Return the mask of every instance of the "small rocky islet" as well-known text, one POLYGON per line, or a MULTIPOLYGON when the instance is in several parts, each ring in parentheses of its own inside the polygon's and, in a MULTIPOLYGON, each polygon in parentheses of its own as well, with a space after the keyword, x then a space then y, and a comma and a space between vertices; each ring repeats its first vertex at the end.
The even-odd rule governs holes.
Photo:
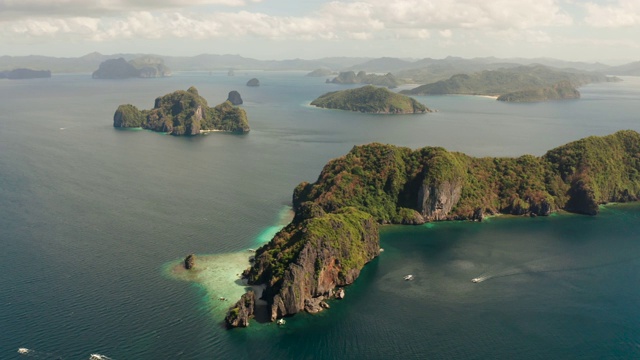
MULTIPOLYGON (((526 155, 515 158, 477 158, 438 147, 426 147, 418 150, 376 143, 354 147, 349 153, 326 164, 316 183, 300 183, 293 193, 294 219, 268 243, 256 251, 254 263, 242 274, 249 284, 266 286, 261 298, 267 302, 268 317, 271 321, 303 311, 314 313, 326 307, 321 304, 327 299, 344 296, 342 288, 354 282, 364 265, 380 254, 379 241, 379 224, 422 224, 429 221, 458 220, 482 221, 485 216, 496 214, 546 216, 558 210, 597 216, 601 204, 640 200, 640 134, 630 129, 602 137, 592 136, 556 148, 539 157, 526 155)), ((255 293, 245 296, 229 310, 226 320, 227 327, 248 326, 254 313, 255 293)))
POLYGON ((238 133, 248 133, 250 129, 245 111, 233 105, 230 101, 226 101, 214 107, 209 107, 206 100, 198 94, 198 90, 194 87, 190 87, 187 91, 181 90, 156 98, 154 108, 150 110, 140 110, 133 105, 129 104, 120 105, 114 114, 113 126, 117 128, 142 128, 174 135, 196 135, 212 131, 222 131, 238 133))

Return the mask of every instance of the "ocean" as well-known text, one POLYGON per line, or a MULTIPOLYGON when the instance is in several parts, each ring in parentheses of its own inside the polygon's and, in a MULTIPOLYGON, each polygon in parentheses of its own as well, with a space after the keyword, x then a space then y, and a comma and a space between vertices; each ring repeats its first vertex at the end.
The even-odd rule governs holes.
POLYGON ((163 79, 95 80, 88 74, 53 75, 50 79, 0 81, 0 202, 0 359, 88 359, 92 353, 113 359, 514 359, 627 359, 640 357, 640 287, 640 206, 633 204, 607 205, 596 218, 565 213, 535 218, 500 216, 481 223, 451 222, 412 226, 385 226, 381 231, 382 255, 368 264, 343 301, 331 301, 331 309, 316 315, 300 314, 287 319, 286 326, 252 323, 249 329, 225 330, 221 317, 243 288, 236 279, 252 249, 265 242, 289 219, 292 191, 300 181, 314 182, 327 160, 346 154, 354 145, 379 142, 411 147, 438 146, 476 156, 541 155, 552 148, 586 136, 608 134, 624 129, 640 130, 640 77, 625 77, 623 82, 592 84, 581 88, 581 100, 528 104, 511 104, 474 96, 415 97, 438 112, 421 115, 386 116, 317 109, 308 103, 322 93, 346 88, 295 72, 251 72, 230 77, 224 72, 180 72, 163 79), (143 130, 124 130, 112 128, 113 113, 119 104, 128 103, 150 109, 156 97, 194 85, 212 106, 224 101, 230 90, 240 91, 252 131, 246 135, 218 133, 195 137, 175 137, 143 130), (175 265, 192 252, 207 268, 196 278, 177 271, 175 265), (260 79, 260 88, 244 86, 252 76, 260 79), (412 282, 402 280, 407 273, 416 276, 412 282))

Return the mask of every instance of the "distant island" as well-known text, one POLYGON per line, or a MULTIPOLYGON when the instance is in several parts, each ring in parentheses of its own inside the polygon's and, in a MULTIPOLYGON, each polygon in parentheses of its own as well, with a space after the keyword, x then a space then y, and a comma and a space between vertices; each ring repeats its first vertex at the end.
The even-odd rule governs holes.
MULTIPOLYGON (((515 158, 477 158, 438 147, 426 147, 418 150, 376 143, 354 147, 347 155, 330 161, 323 169, 315 184, 304 182, 296 187, 293 195, 294 219, 267 244, 256 251, 254 264, 242 274, 251 285, 266 284, 262 297, 268 304, 268 317, 271 321, 303 311, 316 312, 328 307, 324 301, 344 293, 340 288, 354 282, 364 265, 379 254, 379 224, 422 224, 428 221, 455 220, 482 220, 485 216, 499 213, 532 216, 544 216, 561 209, 582 214, 595 215, 599 212, 599 204, 636 201, 640 198, 640 133, 627 130, 603 137, 592 136, 556 148, 539 157, 526 155, 515 158)), ((254 313, 255 293, 245 295, 228 313, 227 326, 247 326, 254 313)))
POLYGON ((246 86, 252 87, 256 87, 260 86, 260 83, 258 79, 256 78, 251 78, 246 84, 246 86))
POLYGON ((496 96, 502 101, 525 102, 570 99, 575 99, 581 97, 576 87, 590 83, 612 81, 620 81, 614 77, 608 77, 599 73, 580 71, 565 71, 554 69, 544 66, 537 65, 535 66, 524 66, 494 70, 488 70, 471 74, 458 74, 451 77, 447 80, 443 80, 420 86, 410 90, 404 90, 400 92, 409 95, 429 95, 452 94, 481 95, 496 96))
POLYGON ((0 71, 0 78, 4 78, 13 80, 18 79, 24 79, 45 78, 51 78, 51 71, 47 70, 35 70, 23 68, 19 68, 14 70, 6 71, 0 71))
POLYGON ((127 61, 123 58, 109 59, 101 63, 96 71, 93 72, 92 77, 95 79, 115 79, 138 78, 153 78, 170 76, 171 72, 169 68, 164 65, 164 61, 160 58, 152 56, 143 56, 127 61))
POLYGON ((327 68, 319 68, 305 75, 308 77, 323 77, 332 75, 336 74, 335 72, 327 68))
POLYGON ((342 84, 367 84, 379 86, 383 86, 389 88, 395 88, 402 83, 392 74, 388 73, 384 75, 368 74, 364 71, 359 71, 357 74, 353 71, 348 71, 346 72, 342 72, 335 78, 326 81, 327 83, 342 84))
POLYGON ((130 104, 120 105, 114 115, 113 126, 119 128, 133 128, 140 127, 159 132, 169 133, 173 135, 195 135, 212 131, 223 131, 239 133, 248 133, 250 129, 245 111, 232 105, 228 100, 214 107, 209 107, 206 100, 199 95, 196 87, 191 87, 186 91, 178 91, 156 98, 154 108, 150 110, 140 110, 130 104))
POLYGON ((385 88, 368 85, 355 89, 351 89, 326 93, 311 102, 311 105, 323 108, 357 111, 366 113, 385 114, 410 114, 430 112, 432 111, 413 98, 393 92, 385 88))

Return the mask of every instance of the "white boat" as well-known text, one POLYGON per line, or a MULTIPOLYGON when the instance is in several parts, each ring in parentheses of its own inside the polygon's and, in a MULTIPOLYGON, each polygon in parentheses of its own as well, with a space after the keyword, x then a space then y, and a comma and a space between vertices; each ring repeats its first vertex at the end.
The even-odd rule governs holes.
POLYGON ((283 325, 287 322, 282 318, 280 319, 279 319, 275 322, 279 325, 283 325))
POLYGON ((100 354, 91 354, 89 360, 105 360, 109 358, 105 356, 100 354))
POLYGON ((16 351, 20 354, 25 354, 29 353, 30 350, 26 348, 20 348, 16 351))
POLYGON ((404 276, 404 280, 407 281, 413 280, 414 278, 415 277, 411 274, 404 276))
POLYGON ((482 278, 478 277, 479 278, 473 278, 471 281, 474 283, 478 283, 482 281, 482 278))

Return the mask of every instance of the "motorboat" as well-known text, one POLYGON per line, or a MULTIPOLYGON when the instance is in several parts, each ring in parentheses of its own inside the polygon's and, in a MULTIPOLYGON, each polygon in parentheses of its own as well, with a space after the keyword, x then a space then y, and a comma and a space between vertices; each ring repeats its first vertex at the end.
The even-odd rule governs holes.
POLYGON ((29 349, 25 348, 18 348, 17 352, 20 354, 25 354, 29 353, 29 349))
POLYGON ((275 322, 279 325, 283 325, 287 322, 282 318, 280 319, 279 319, 275 322))
POLYGON ((477 278, 473 278, 471 281, 474 283, 478 283, 482 281, 483 279, 479 277, 477 278))
POLYGON ((407 281, 413 280, 414 278, 415 277, 411 274, 404 276, 404 280, 407 281))

